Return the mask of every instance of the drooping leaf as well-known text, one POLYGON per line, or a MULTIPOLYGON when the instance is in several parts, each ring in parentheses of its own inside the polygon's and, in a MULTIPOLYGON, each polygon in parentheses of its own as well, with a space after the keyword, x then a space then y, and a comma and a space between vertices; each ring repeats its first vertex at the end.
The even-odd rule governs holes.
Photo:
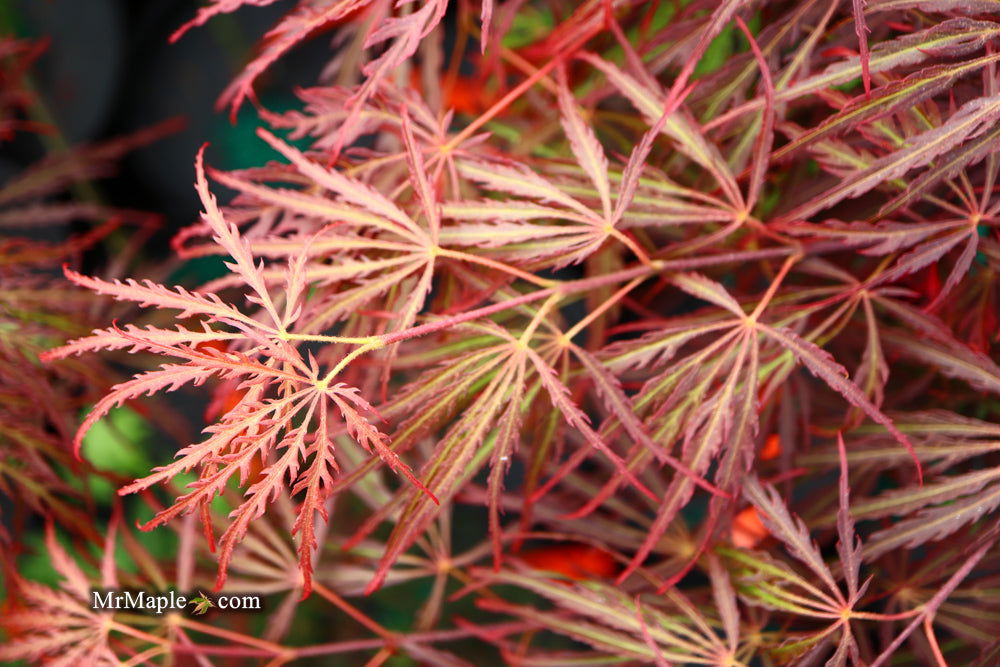
POLYGON ((873 164, 848 176, 835 186, 786 213, 782 218, 790 221, 806 218, 849 197, 856 197, 886 182, 902 176, 912 169, 928 163, 964 141, 975 138, 990 127, 1000 114, 1000 97, 985 97, 968 102, 940 126, 926 131, 914 138, 908 146, 876 160, 873 164))
POLYGON ((975 522, 988 516, 1000 506, 1000 484, 993 484, 975 493, 936 507, 923 509, 911 518, 906 519, 872 535, 866 542, 863 548, 863 555, 866 560, 875 559, 890 550, 901 547, 912 548, 928 542, 940 540, 954 533, 970 523, 975 522))

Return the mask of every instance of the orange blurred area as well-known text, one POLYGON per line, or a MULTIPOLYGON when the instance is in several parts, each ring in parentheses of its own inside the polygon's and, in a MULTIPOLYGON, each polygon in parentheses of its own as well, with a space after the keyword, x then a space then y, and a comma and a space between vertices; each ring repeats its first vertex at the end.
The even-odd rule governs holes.
MULTIPOLYGON (((238 388, 238 381, 226 381, 217 385, 213 390, 212 399, 206 407, 203 415, 205 422, 211 422, 231 411, 242 399, 247 392, 238 388)), ((210 340, 197 343, 194 347, 195 350, 204 354, 211 350, 222 352, 228 352, 228 342, 221 340, 210 340)))
POLYGON ((760 452, 759 457, 762 461, 772 460, 780 456, 782 450, 781 447, 780 437, 776 434, 771 434, 766 440, 763 447, 760 452))
POLYGON ((518 556, 525 563, 535 569, 556 573, 574 581, 579 581, 610 578, 617 575, 620 568, 613 556, 609 552, 594 546, 578 543, 564 543, 530 550, 522 553, 518 556))
MULTIPOLYGON (((442 75, 440 81, 443 110, 453 109, 458 113, 470 115, 478 115, 490 108, 497 98, 495 93, 487 90, 485 78, 459 75, 452 77, 442 75)), ((410 87, 423 95, 423 86, 420 69, 415 67, 410 72, 410 87)))
POLYGON ((737 514, 733 521, 732 528, 732 542, 735 546, 743 548, 754 548, 769 535, 769 531, 764 525, 755 507, 748 507, 737 514))
POLYGON ((206 407, 203 415, 206 422, 211 422, 233 410, 240 402, 246 394, 246 390, 237 388, 236 382, 224 382, 216 387, 213 391, 211 401, 206 407))
POLYGON ((210 348, 221 352, 225 352, 229 349, 227 343, 221 340, 210 340, 197 343, 194 347, 195 350, 202 353, 206 353, 210 348))
POLYGON ((263 476, 262 474, 267 465, 262 454, 258 452, 259 453, 254 454, 250 463, 247 478, 247 486, 248 488, 261 481, 263 476))

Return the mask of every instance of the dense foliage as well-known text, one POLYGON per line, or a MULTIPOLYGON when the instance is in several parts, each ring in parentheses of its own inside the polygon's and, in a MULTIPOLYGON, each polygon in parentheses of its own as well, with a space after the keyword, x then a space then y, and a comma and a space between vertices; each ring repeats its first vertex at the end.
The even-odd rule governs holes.
MULTIPOLYGON (((274 161, 248 170, 216 171, 209 145, 193 161, 203 216, 172 239, 176 259, 223 256, 228 273, 204 285, 163 285, 162 270, 83 272, 78 256, 111 232, 142 243, 143 217, 46 196, 133 146, 159 137, 164 128, 72 153, 65 172, 55 158, 0 189, 0 226, 12 230, 74 219, 94 220, 92 231, 55 246, 14 239, 0 246, 1 486, 20 512, 3 538, 9 555, 2 658, 70 664, 268 663, 316 658, 451 666, 492 660, 512 664, 998 664, 1000 547, 1000 369, 996 362, 1000 256, 1000 17, 995 3, 976 0, 633 1, 298 0, 218 101, 233 111, 256 103, 274 161), (131 405, 175 441, 176 454, 131 481, 79 456, 87 431, 119 413, 131 405), (263 592, 268 613, 249 619, 233 613, 143 615, 90 610, 91 588, 211 590, 263 592), (254 99, 257 79, 298 43, 322 33, 334 46, 295 111, 272 113, 254 99), (61 591, 26 579, 13 564, 31 517, 45 517, 47 554, 62 579, 61 591), (171 426, 170 399, 178 389, 201 396, 209 423, 197 438, 171 426), (100 504, 71 477, 109 476, 120 498, 97 529, 83 518, 100 504), (177 534, 176 549, 150 550, 129 524, 142 515, 140 530, 177 534), (317 614, 343 630, 296 631, 317 614), (66 261, 64 283, 53 287, 51 265, 66 261), (404 609, 402 621, 386 622, 383 606, 404 609), (215 187, 236 191, 228 205, 216 202, 215 187)), ((33 47, 8 40, 0 129, 14 131, 27 94, 16 85, 33 47)), ((213 0, 173 37, 227 13, 275 0, 213 0)))

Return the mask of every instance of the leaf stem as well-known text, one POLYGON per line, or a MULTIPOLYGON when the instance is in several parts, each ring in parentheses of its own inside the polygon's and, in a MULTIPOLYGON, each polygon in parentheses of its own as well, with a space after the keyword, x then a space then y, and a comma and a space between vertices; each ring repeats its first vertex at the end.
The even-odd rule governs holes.
POLYGON ((260 639, 234 631, 205 624, 178 614, 175 618, 175 624, 188 629, 242 644, 262 649, 276 655, 287 654, 292 654, 294 650, 266 640, 260 639))
POLYGON ((158 655, 169 653, 174 649, 165 645, 157 645, 134 655, 126 661, 121 663, 122 667, 130 667, 133 665, 138 665, 147 664, 150 659, 158 655))
POLYGON ((890 614, 886 614, 871 612, 865 612, 851 611, 850 617, 851 619, 879 621, 894 621, 907 619, 922 613, 923 609, 921 606, 907 611, 890 614))
POLYGON ((321 583, 314 580, 312 589, 325 599, 351 617, 369 630, 383 638, 384 640, 395 641, 395 634, 379 624, 349 603, 339 595, 321 583))
POLYGON ((802 257, 800 253, 795 253, 786 258, 778 274, 769 286, 765 294, 752 313, 749 317, 750 320, 756 321, 774 296, 778 288, 794 264, 799 261, 802 257))
POLYGON ((384 342, 376 338, 355 349, 349 353, 335 366, 329 372, 317 385, 318 390, 325 391, 330 382, 349 364, 358 357, 366 353, 380 348, 384 346, 384 342))
POLYGON ((111 620, 107 624, 108 629, 156 644, 159 646, 166 646, 170 643, 167 639, 150 634, 140 630, 135 629, 128 625, 111 620))
POLYGON ((289 340, 306 341, 332 343, 356 344, 363 345, 371 342, 376 338, 371 336, 361 337, 348 337, 332 336, 316 334, 300 334, 287 332, 280 336, 282 339, 289 340))
POLYGON ((590 30, 519 84, 452 138, 448 143, 441 147, 441 153, 449 153, 469 138, 480 128, 503 111, 536 83, 541 80, 558 65, 575 53, 586 42, 603 29, 603 25, 598 24, 590 30))
POLYGON ((576 335, 620 300, 645 279, 645 277, 641 276, 633 279, 626 285, 617 291, 610 297, 591 311, 564 334, 559 340, 565 344, 569 344, 576 335))
POLYGON ((612 226, 610 230, 609 234, 629 248, 636 257, 642 264, 647 266, 651 264, 651 260, 648 254, 631 238, 620 230, 612 226))
POLYGON ((490 267, 517 277, 542 287, 552 287, 559 284, 559 280, 547 279, 489 258, 447 248, 438 247, 435 251, 437 255, 490 267))

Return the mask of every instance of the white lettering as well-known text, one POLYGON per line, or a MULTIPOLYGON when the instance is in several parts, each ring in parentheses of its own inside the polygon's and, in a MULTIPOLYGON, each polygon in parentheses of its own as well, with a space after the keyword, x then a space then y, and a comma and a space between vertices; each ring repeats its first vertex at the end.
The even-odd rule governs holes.
MULTIPOLYGON (((144 591, 135 591, 91 590, 91 608, 96 611, 105 610, 141 610, 159 615, 169 610, 179 611, 185 609, 192 601, 186 596, 179 595, 174 590, 156 594, 144 591)), ((260 595, 247 594, 249 595, 220 595, 213 603, 221 609, 238 610, 258 610, 262 608, 260 595)))
POLYGON ((113 603, 112 601, 113 593, 109 591, 105 593, 105 597, 102 600, 100 591, 92 591, 93 599, 91 608, 94 610, 98 610, 111 608, 113 603))

